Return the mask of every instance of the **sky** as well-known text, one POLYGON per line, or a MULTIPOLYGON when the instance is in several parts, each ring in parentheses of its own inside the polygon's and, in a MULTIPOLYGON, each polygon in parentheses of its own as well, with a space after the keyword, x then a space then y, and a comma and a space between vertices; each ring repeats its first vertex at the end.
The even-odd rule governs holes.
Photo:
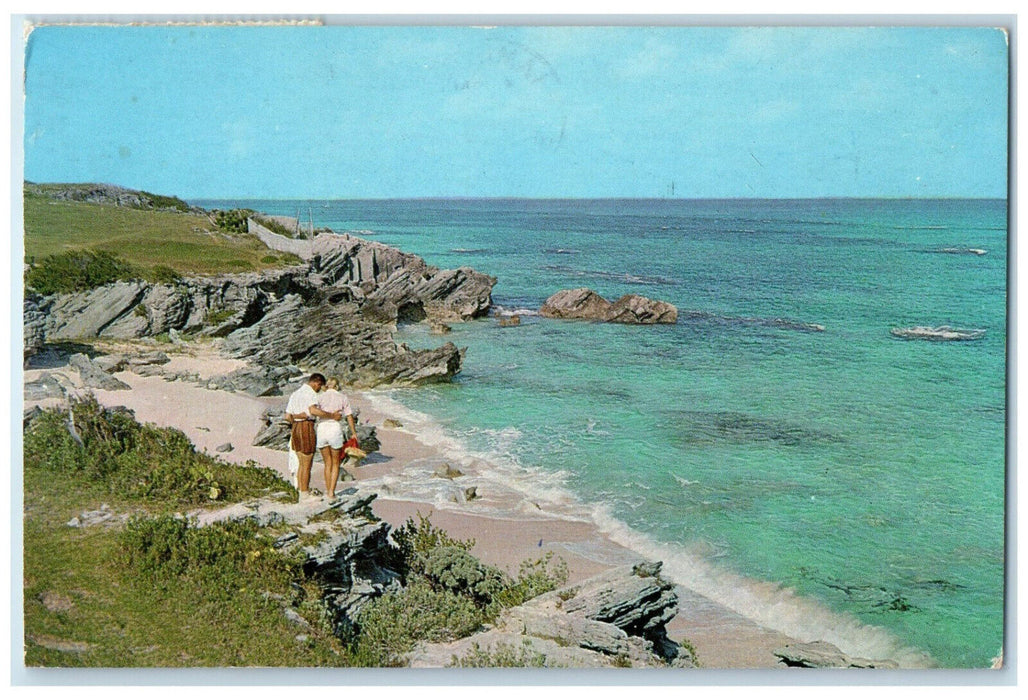
POLYGON ((413 26, 243 27, 45 26, 32 30, 25 53, 24 178, 36 182, 102 182, 187 198, 664 197, 712 198, 731 197, 1007 197, 1009 49, 1005 32, 987 27, 413 26))

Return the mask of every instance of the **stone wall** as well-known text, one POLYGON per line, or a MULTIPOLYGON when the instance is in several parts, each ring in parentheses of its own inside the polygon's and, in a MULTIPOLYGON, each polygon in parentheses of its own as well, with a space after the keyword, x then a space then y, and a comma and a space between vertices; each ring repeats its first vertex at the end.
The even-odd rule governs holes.
POLYGON ((313 240, 292 239, 275 233, 260 224, 252 218, 247 219, 249 232, 257 236, 265 245, 274 250, 281 252, 291 253, 305 260, 309 260, 313 254, 313 240))

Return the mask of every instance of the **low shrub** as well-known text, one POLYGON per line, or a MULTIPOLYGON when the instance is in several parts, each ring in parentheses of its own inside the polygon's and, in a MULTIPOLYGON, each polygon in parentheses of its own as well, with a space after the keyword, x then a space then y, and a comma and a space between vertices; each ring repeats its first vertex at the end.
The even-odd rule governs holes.
POLYGON ((496 597, 496 602, 504 608, 517 606, 537 596, 557 589, 564 585, 567 581, 569 573, 568 567, 565 561, 559 558, 555 560, 552 552, 547 552, 542 558, 521 563, 517 579, 499 591, 496 597))
POLYGON ((102 407, 93 396, 72 404, 70 409, 52 409, 37 416, 25 431, 24 448, 26 470, 39 470, 86 479, 115 495, 177 505, 195 505, 232 498, 245 498, 276 488, 289 491, 290 487, 272 470, 250 463, 246 466, 231 465, 196 450, 184 433, 174 429, 139 424, 130 413, 102 407))
POLYGON ((220 230, 233 233, 246 233, 248 229, 247 219, 252 216, 254 212, 248 209, 234 209, 230 210, 216 210, 212 212, 214 223, 220 230))
POLYGON ((274 548, 272 538, 266 534, 251 520, 223 522, 200 528, 175 515, 163 515, 158 517, 138 516, 131 518, 119 537, 124 563, 134 576, 148 583, 165 587, 176 577, 189 577, 201 583, 209 583, 212 591, 243 587, 249 580, 260 581, 260 585, 270 588, 285 588, 290 582, 301 578, 301 560, 296 556, 289 556, 274 548))
POLYGON ((166 284, 174 284, 182 281, 182 276, 174 269, 166 265, 158 264, 151 269, 151 277, 154 282, 166 284))
POLYGON ((550 554, 540 560, 523 563, 516 580, 495 567, 483 563, 470 553, 474 540, 461 541, 451 537, 419 513, 417 521, 411 518, 391 534, 395 545, 390 564, 406 577, 406 587, 371 602, 357 617, 357 635, 352 644, 352 652, 357 664, 372 666, 395 666, 404 664, 403 657, 420 641, 446 641, 469 635, 485 624, 496 619, 503 609, 521 604, 530 598, 558 587, 567 580, 567 567, 564 562, 554 563, 550 554))
POLYGON ((159 195, 143 191, 139 193, 149 198, 152 206, 157 209, 173 209, 179 211, 186 212, 190 211, 190 207, 186 202, 175 196, 171 196, 159 195))
POLYGON ((209 325, 217 325, 233 317, 237 313, 230 309, 219 309, 214 311, 209 312, 205 320, 209 325))
POLYGON ((511 644, 499 643, 487 650, 483 650, 477 643, 473 644, 471 650, 461 657, 453 656, 449 667, 474 668, 519 667, 543 667, 547 666, 545 655, 532 650, 530 644, 526 639, 520 649, 511 644))
POLYGON ((463 549, 456 546, 442 546, 420 555, 425 578, 437 587, 442 589, 461 593, 470 597, 477 603, 484 606, 489 606, 500 592, 509 585, 509 578, 498 569, 486 565, 463 549))
POLYGON ((25 278, 26 285, 31 289, 41 294, 67 293, 87 290, 120 280, 134 279, 137 275, 134 268, 114 254, 106 251, 81 250, 65 252, 48 256, 37 264, 33 264, 27 272, 25 278))
POLYGON ((467 596, 448 590, 439 590, 424 578, 410 583, 399 592, 388 593, 369 604, 358 616, 359 635, 352 649, 353 658, 358 665, 373 667, 392 667, 404 665, 403 656, 412 650, 417 642, 424 640, 435 642, 451 640, 469 635, 479 628, 484 621, 483 611, 467 596))
POLYGON ((456 547, 468 552, 476 544, 474 539, 461 541, 450 537, 446 532, 432 525, 429 519, 419 512, 416 521, 410 516, 403 525, 392 532, 391 537, 395 546, 393 557, 390 563, 394 569, 405 575, 424 573, 424 562, 422 556, 438 548, 456 547))

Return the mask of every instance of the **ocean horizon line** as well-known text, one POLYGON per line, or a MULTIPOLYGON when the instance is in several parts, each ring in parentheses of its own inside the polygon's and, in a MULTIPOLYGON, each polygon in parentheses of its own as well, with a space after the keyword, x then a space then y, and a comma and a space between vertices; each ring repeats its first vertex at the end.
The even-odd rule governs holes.
POLYGON ((252 195, 220 196, 178 196, 187 201, 207 201, 212 202, 250 200, 274 202, 304 201, 343 202, 361 202, 420 201, 431 202, 488 201, 508 202, 523 201, 556 202, 753 202, 776 201, 780 202, 861 201, 985 201, 1008 202, 1010 197, 978 196, 838 196, 804 197, 641 197, 619 196, 577 197, 503 196, 475 196, 471 195, 437 196, 357 197, 283 197, 279 196, 271 197, 252 195))

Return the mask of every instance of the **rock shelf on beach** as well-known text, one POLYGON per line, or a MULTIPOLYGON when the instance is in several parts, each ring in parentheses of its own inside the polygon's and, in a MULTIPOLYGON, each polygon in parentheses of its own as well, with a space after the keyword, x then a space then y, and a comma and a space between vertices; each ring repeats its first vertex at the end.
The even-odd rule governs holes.
POLYGON ((830 643, 822 641, 792 644, 773 651, 784 666, 799 668, 860 668, 865 669, 878 668, 895 669, 899 667, 897 663, 889 660, 874 660, 862 658, 850 657, 830 643))
MULTIPOLYGON (((420 645, 407 659, 412 667, 443 667, 451 664, 456 653, 508 644, 531 652, 547 666, 578 667, 610 667, 627 664, 636 667, 694 667, 690 652, 668 639, 664 625, 678 612, 678 599, 672 584, 660 576, 661 563, 645 563, 612 569, 573 586, 538 596, 504 613, 491 627, 452 643, 420 645)), ((322 586, 328 621, 336 635, 347 640, 356 631, 359 612, 370 602, 385 593, 399 591, 404 584, 401 575, 390 568, 387 552, 390 526, 373 515, 368 507, 377 495, 353 486, 340 492, 340 499, 285 503, 267 498, 197 514, 197 526, 204 527, 222 521, 251 520, 261 527, 276 527, 287 531, 276 540, 278 548, 300 550, 305 571, 317 574, 322 586)))
POLYGON ((639 295, 629 294, 612 303, 588 288, 578 288, 569 290, 562 290, 549 297, 540 309, 539 314, 547 318, 583 320, 629 324, 672 324, 677 322, 678 312, 676 307, 666 302, 653 300, 639 295))

